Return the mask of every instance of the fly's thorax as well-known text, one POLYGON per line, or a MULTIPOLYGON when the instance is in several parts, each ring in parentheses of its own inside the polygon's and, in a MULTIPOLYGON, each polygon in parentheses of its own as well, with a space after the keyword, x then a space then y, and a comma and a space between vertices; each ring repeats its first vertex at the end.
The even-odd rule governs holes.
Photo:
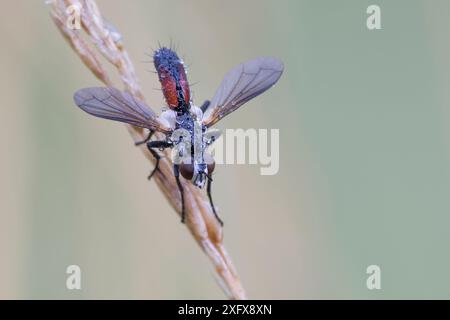
POLYGON ((195 111, 176 115, 174 123, 175 123, 175 130, 183 130, 187 134, 189 134, 191 145, 192 143, 193 151, 191 152, 198 152, 200 155, 206 147, 205 139, 206 127, 202 124, 201 119, 197 118, 197 115, 195 114, 196 110, 195 108, 191 108, 195 111))
POLYGON ((181 175, 186 179, 191 181, 195 186, 202 188, 214 169, 214 161, 211 156, 205 153, 208 138, 205 135, 207 130, 206 126, 202 124, 202 110, 193 104, 188 112, 177 114, 175 120, 176 129, 172 136, 174 141, 178 148, 179 152, 178 156, 182 157, 181 161, 179 162, 181 175))
POLYGON ((194 128, 194 121, 190 113, 189 112, 185 112, 183 113, 178 113, 176 114, 175 123, 176 129, 182 129, 186 130, 190 133, 192 133, 194 128))
POLYGON ((194 138, 194 133, 195 123, 189 112, 187 112, 180 114, 176 113, 175 122, 175 129, 172 133, 170 138, 174 145, 175 146, 172 155, 174 164, 188 163, 193 162, 194 148, 195 143, 194 138))
POLYGON ((201 122, 201 120, 196 120, 192 119, 192 133, 191 140, 192 144, 191 149, 191 157, 186 161, 182 163, 180 167, 180 171, 184 178, 190 180, 196 187, 202 188, 207 180, 211 173, 214 168, 213 163, 211 166, 211 161, 205 161, 211 159, 211 157, 205 153, 206 147, 206 140, 205 136, 206 128, 201 122))

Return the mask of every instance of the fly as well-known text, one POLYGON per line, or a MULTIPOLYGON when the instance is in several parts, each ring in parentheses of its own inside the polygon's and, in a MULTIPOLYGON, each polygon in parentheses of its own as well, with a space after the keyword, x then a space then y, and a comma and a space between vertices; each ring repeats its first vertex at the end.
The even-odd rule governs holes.
POLYGON ((229 71, 225 76, 211 101, 206 100, 199 108, 193 103, 183 61, 178 56, 172 49, 162 47, 154 52, 153 59, 165 100, 169 109, 163 112, 158 116, 145 104, 135 98, 130 94, 111 87, 92 87, 79 90, 74 94, 74 101, 83 110, 92 115, 103 118, 127 123, 136 126, 148 129, 150 132, 147 139, 136 144, 146 143, 149 150, 156 160, 156 166, 149 175, 149 180, 159 168, 160 154, 156 151, 176 147, 182 161, 174 161, 173 171, 180 193, 182 207, 181 214, 181 222, 185 221, 184 191, 180 179, 180 174, 185 179, 191 181, 196 187, 203 188, 207 183, 207 193, 213 212, 219 223, 223 224, 215 209, 212 199, 211 192, 212 175, 215 165, 214 160, 205 150, 217 139, 218 135, 216 131, 209 129, 222 118, 236 110, 246 102, 266 91, 278 81, 284 69, 282 62, 276 58, 266 57, 261 57, 238 65, 229 71), (156 131, 165 134, 165 140, 151 140, 152 134, 156 131), (188 137, 177 134, 178 130, 186 132, 188 137), (189 142, 190 147, 183 147, 185 142, 189 142))

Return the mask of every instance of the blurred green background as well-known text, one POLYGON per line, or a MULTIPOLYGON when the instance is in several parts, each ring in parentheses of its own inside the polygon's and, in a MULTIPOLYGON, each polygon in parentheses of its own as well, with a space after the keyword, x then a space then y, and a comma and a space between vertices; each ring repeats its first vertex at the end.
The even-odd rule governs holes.
MULTIPOLYGON (((274 176, 259 176, 259 166, 218 166, 213 194, 225 223, 225 242, 250 298, 370 298, 450 298, 449 226, 450 222, 450 1, 379 0, 310 1, 97 1, 104 15, 122 34, 149 102, 157 111, 163 103, 159 85, 146 56, 158 43, 167 44, 173 39, 190 68, 189 75, 197 104, 211 97, 226 71, 238 63, 262 55, 277 56, 285 62, 285 72, 277 86, 221 122, 219 128, 280 128, 280 172, 274 176), (374 263, 382 267, 382 290, 366 289, 366 267, 374 263), (366 9, 371 3, 381 6, 382 30, 370 31, 366 28, 366 9)), ((0 35, 4 46, 0 53, 2 105, 0 176, 0 298, 224 298, 214 279, 212 267, 154 184, 145 179, 151 168, 140 152, 135 149, 123 125, 90 117, 75 107, 71 95, 81 87, 100 85, 56 31, 43 1, 2 1, 0 35), (82 291, 67 291, 65 270, 70 263, 82 267, 82 291)))

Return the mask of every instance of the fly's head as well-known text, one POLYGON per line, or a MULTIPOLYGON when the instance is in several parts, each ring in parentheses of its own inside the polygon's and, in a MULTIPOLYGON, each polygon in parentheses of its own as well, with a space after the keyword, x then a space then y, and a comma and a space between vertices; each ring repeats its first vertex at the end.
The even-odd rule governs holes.
POLYGON ((208 173, 207 166, 205 163, 197 164, 194 163, 194 174, 192 179, 192 183, 196 186, 202 189, 205 184, 207 177, 208 173))
POLYGON ((190 109, 190 90, 183 61, 178 56, 176 52, 166 47, 162 47, 154 52, 153 59, 154 63, 166 102, 168 104, 169 108, 177 112, 177 114, 183 114, 190 109))
POLYGON ((201 163, 197 163, 194 161, 190 163, 180 163, 180 172, 182 176, 186 179, 191 181, 194 185, 200 188, 203 188, 207 180, 210 179, 215 167, 215 163, 213 158, 209 155, 205 153, 203 157, 203 161, 201 163))

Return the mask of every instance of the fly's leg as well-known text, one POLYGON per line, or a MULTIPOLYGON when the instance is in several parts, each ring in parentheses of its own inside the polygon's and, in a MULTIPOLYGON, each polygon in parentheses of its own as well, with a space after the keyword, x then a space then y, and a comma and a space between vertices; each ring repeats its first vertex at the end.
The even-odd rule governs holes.
POLYGON ((156 171, 159 170, 159 166, 160 156, 154 149, 150 148, 149 149, 150 153, 153 155, 156 160, 156 163, 154 168, 146 179, 150 180, 156 171))
POLYGON ((150 130, 148 135, 145 139, 141 141, 135 142, 135 146, 138 146, 148 142, 151 138, 154 132, 153 130, 150 130))
POLYGON ((205 100, 205 101, 200 107, 201 111, 204 113, 206 111, 210 104, 210 101, 209 100, 205 100))
POLYGON ((181 222, 184 223, 185 221, 185 209, 184 196, 184 192, 183 188, 181 184, 179 175, 180 175, 179 169, 179 165, 175 163, 173 168, 174 170, 174 175, 180 192, 181 200, 181 222))
POLYGON ((223 226, 223 222, 221 219, 218 215, 215 209, 212 199, 211 190, 212 179, 208 174, 207 179, 208 179, 207 184, 207 193, 210 203, 212 209, 215 216, 217 220, 220 224, 222 226, 223 226))
POLYGON ((162 150, 169 147, 172 147, 172 143, 165 141, 150 141, 148 142, 147 143, 147 147, 151 154, 155 157, 156 161, 155 167, 154 168, 148 177, 148 180, 150 180, 156 171, 159 170, 159 164, 161 156, 160 156, 154 148, 156 148, 162 150))

